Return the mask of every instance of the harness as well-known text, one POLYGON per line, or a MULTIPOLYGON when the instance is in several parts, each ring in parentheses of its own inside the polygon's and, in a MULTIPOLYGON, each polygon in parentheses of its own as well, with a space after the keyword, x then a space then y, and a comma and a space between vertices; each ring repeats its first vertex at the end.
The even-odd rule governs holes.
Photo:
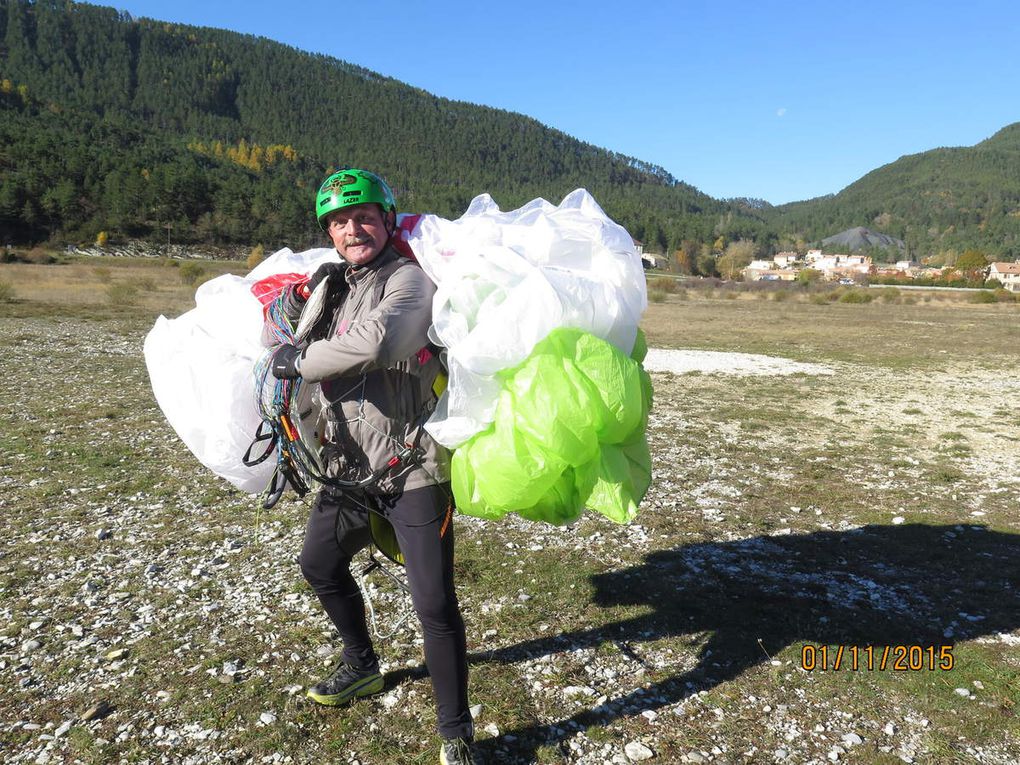
MULTIPOLYGON (((270 347, 255 366, 256 397, 261 421, 242 461, 248 467, 260 464, 277 452, 277 465, 264 496, 262 507, 267 510, 276 505, 289 485, 302 498, 308 493, 313 483, 341 491, 369 513, 373 539, 381 551, 394 562, 403 562, 391 527, 388 533, 378 519, 389 528, 389 523, 367 490, 376 485, 394 470, 423 463, 424 452, 421 441, 425 423, 433 411, 446 381, 445 368, 433 384, 434 397, 427 398, 413 425, 415 435, 412 441, 402 442, 374 427, 363 415, 365 373, 358 384, 362 389, 358 417, 345 422, 347 426, 359 421, 392 441, 394 446, 393 455, 381 466, 359 480, 347 480, 327 475, 319 455, 320 434, 306 424, 315 421, 310 388, 302 379, 280 380, 271 377, 270 366, 273 351, 270 347)), ((297 328, 288 317, 285 309, 288 285, 282 285, 265 307, 266 328, 274 344, 288 343, 299 345, 322 328, 322 321, 330 321, 330 313, 324 309, 331 286, 328 277, 306 301, 297 328)), ((420 351, 441 358, 438 347, 430 344, 420 351)), ((395 263, 393 270, 415 262, 401 256, 395 263)), ((295 279, 289 283, 295 287, 304 286, 295 279)), ((380 283, 376 288, 381 291, 385 283, 380 283)))

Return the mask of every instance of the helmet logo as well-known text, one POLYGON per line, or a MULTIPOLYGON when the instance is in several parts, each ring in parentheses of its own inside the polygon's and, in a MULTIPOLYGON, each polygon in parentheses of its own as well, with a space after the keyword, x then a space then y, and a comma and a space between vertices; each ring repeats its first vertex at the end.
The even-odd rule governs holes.
POLYGON ((330 192, 334 194, 338 194, 343 186, 344 186, 356 183, 357 179, 352 175, 348 174, 339 175, 323 186, 319 193, 325 193, 330 192))

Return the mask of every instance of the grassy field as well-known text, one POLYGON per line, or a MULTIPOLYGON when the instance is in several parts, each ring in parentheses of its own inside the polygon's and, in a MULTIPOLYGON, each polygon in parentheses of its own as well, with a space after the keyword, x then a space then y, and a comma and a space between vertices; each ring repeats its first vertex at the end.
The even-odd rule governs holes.
MULTIPOLYGON (((975 305, 953 297, 859 304, 690 290, 651 303, 643 324, 651 347, 769 354, 825 365, 832 375, 744 376, 656 373, 652 421, 653 483, 636 523, 620 527, 592 515, 563 530, 511 520, 497 524, 461 517, 457 530, 459 592, 466 621, 479 740, 489 763, 629 763, 643 745, 658 763, 1016 763, 1020 758, 1020 378, 1020 303, 975 305)), ((0 752, 5 762, 167 763, 435 763, 434 709, 416 628, 405 628, 380 645, 387 672, 386 693, 343 710, 316 707, 302 696, 334 660, 335 639, 295 563, 309 502, 290 497, 268 512, 206 471, 179 442, 152 398, 141 353, 142 340, 158 314, 176 315, 190 306, 194 288, 174 267, 156 263, 86 261, 62 265, 0 264, 0 371, 11 384, 2 399, 0 445, 0 752), (110 710, 84 722, 82 714, 103 701, 110 710)), ((386 619, 402 604, 384 579, 371 582, 386 619)), ((198 279, 231 269, 218 263, 198 279)))

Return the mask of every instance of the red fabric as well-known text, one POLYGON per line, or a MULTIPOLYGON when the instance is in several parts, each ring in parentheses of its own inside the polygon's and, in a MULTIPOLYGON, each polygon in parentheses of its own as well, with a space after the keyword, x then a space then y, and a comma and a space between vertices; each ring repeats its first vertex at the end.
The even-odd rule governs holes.
POLYGON ((397 228, 391 239, 391 244, 398 253, 403 256, 416 262, 418 262, 407 240, 418 224, 422 216, 419 214, 402 214, 398 216, 397 228))
POLYGON ((286 287, 296 284, 306 284, 309 276, 299 273, 283 273, 269 276, 253 284, 250 289, 254 296, 262 303, 264 315, 268 309, 268 306, 281 294, 286 287))

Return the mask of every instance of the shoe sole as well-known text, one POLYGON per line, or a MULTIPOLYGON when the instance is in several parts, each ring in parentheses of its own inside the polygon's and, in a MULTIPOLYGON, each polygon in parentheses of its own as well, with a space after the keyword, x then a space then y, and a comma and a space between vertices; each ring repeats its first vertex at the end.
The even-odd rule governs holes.
POLYGON ((370 696, 384 691, 384 680, 381 674, 377 674, 365 678, 350 686, 340 693, 331 695, 316 694, 311 690, 306 691, 306 696, 321 705, 338 706, 345 704, 356 698, 370 696))

